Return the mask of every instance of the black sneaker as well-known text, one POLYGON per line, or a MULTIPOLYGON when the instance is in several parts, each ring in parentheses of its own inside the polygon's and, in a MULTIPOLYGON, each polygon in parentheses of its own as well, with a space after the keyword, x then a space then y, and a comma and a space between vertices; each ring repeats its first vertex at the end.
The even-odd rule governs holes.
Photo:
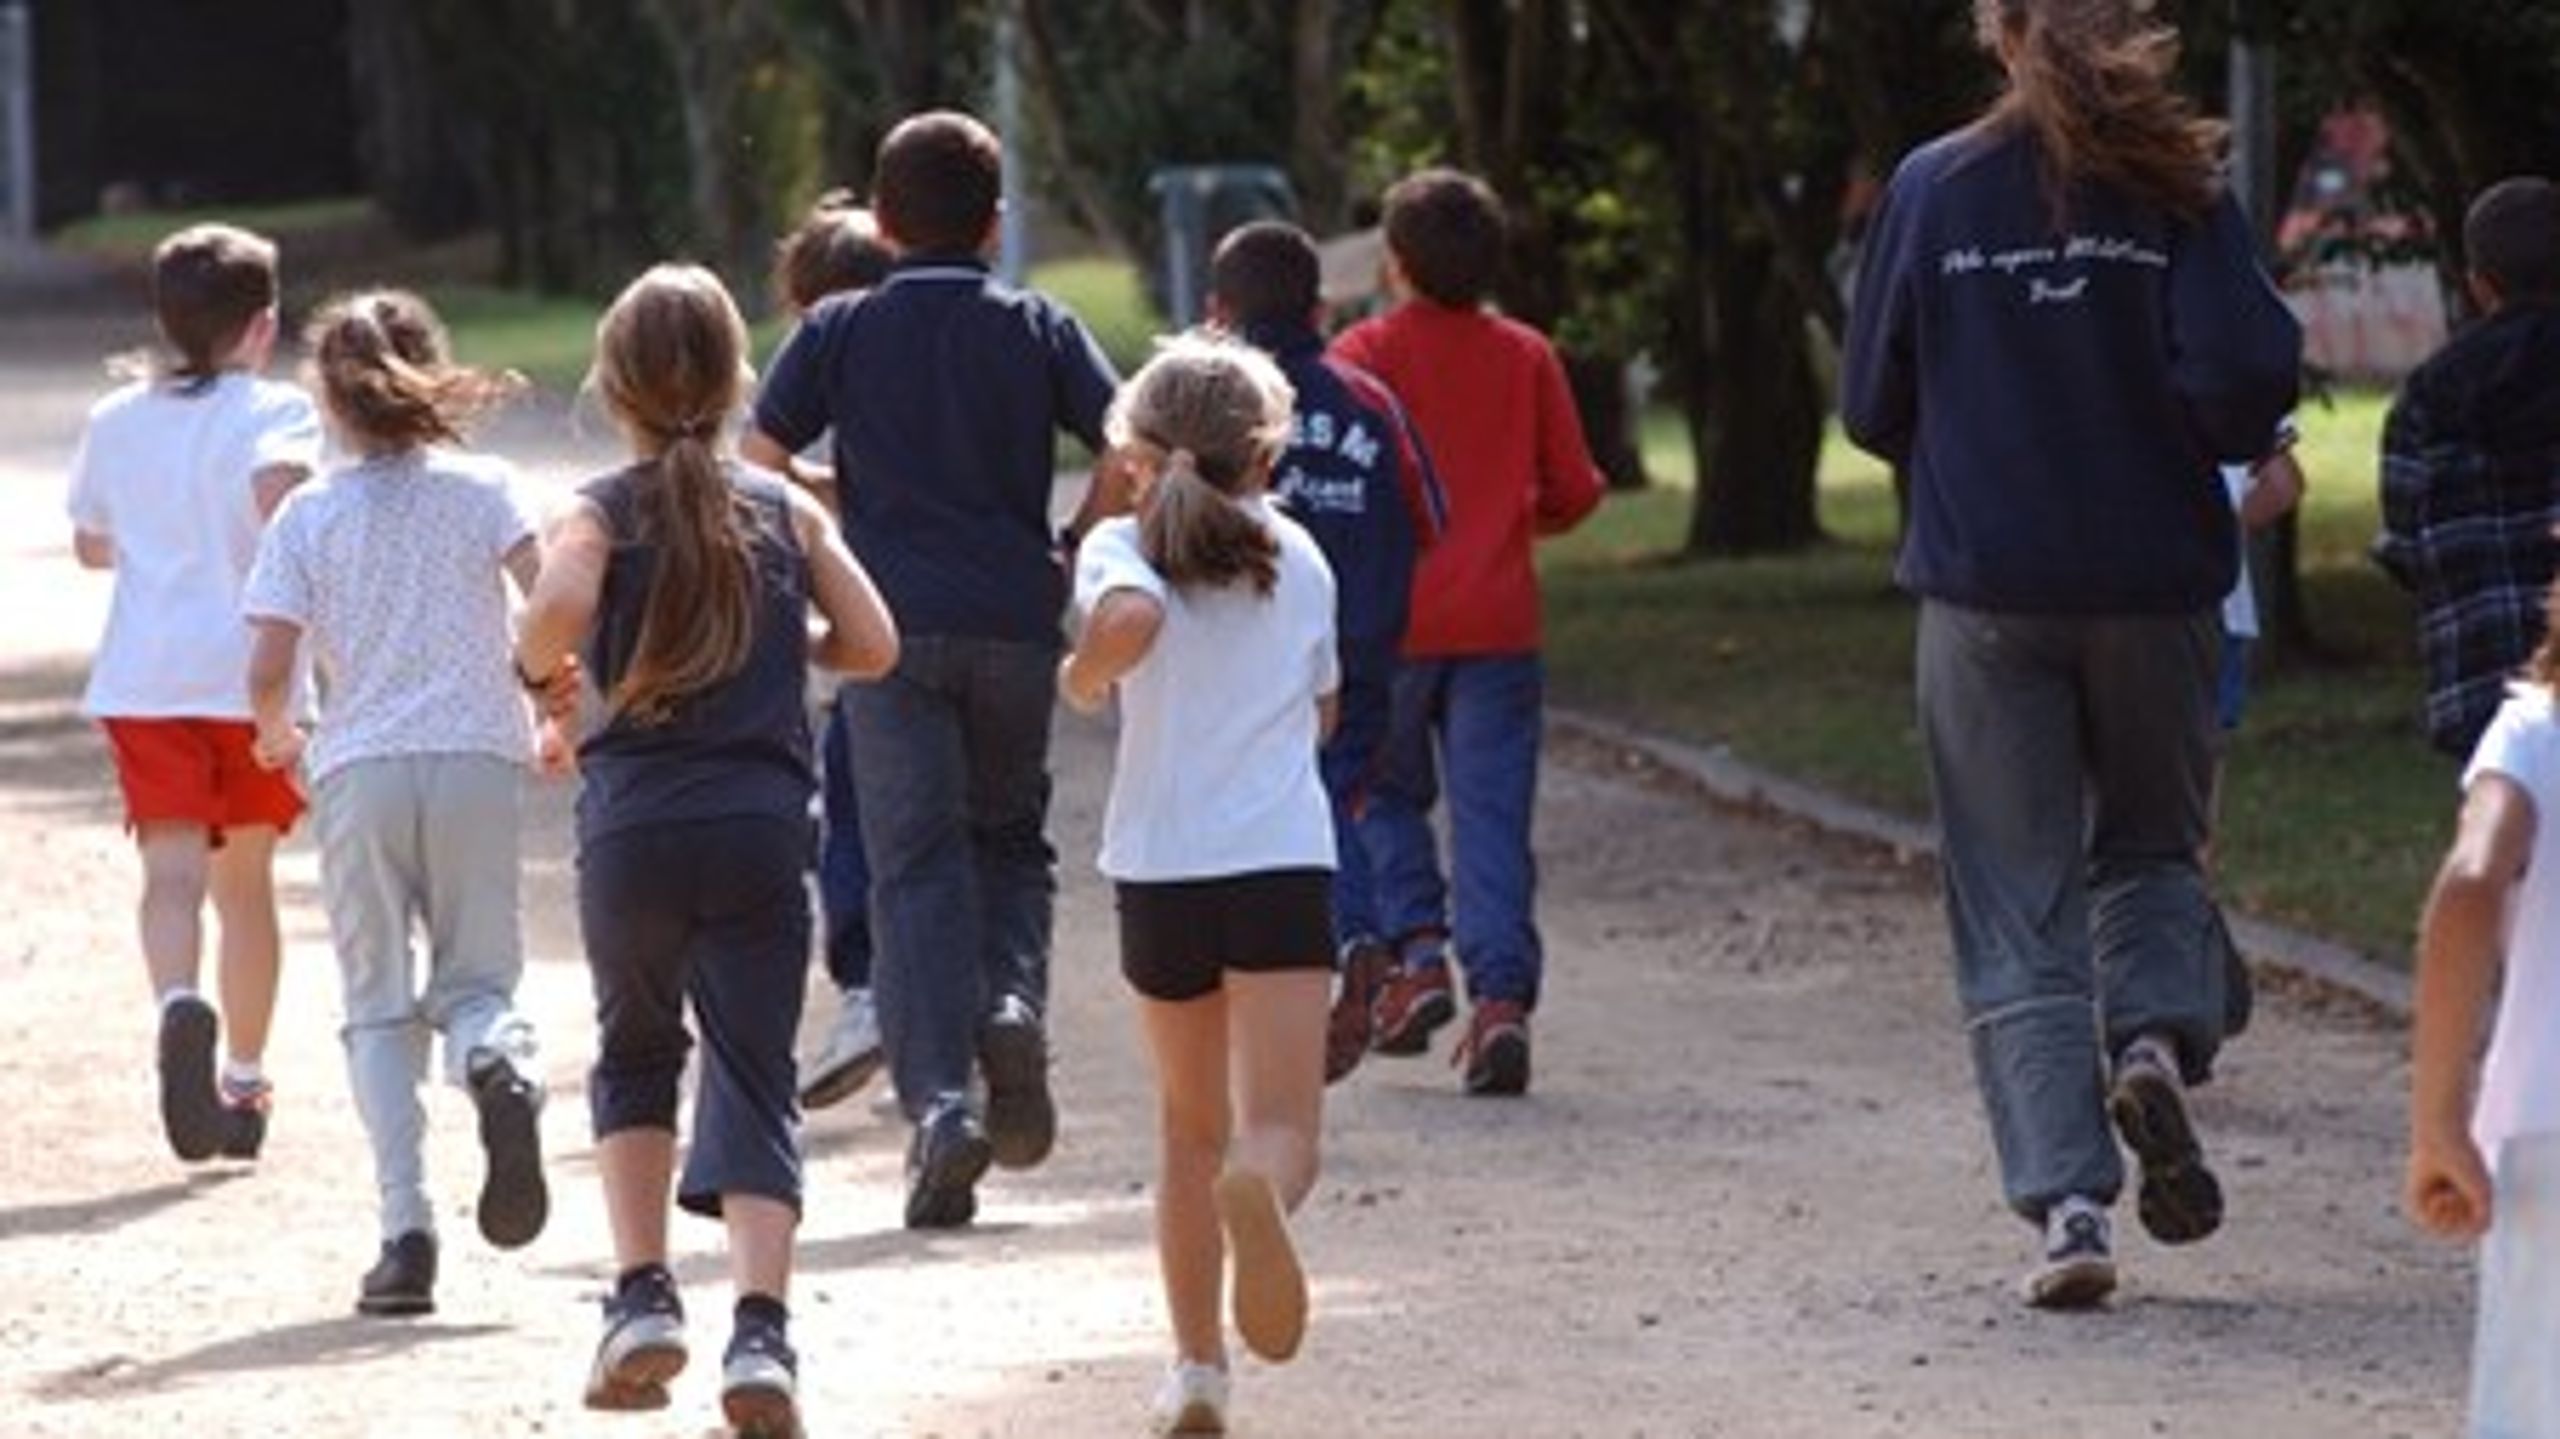
POLYGON ((2117 1131, 2139 1162, 2141 1173, 2137 1210, 2144 1229, 2164 1244, 2182 1244, 2202 1240, 2221 1226, 2224 1195, 2207 1164, 2187 1113, 2174 1047, 2167 1041, 2147 1036, 2133 1041, 2119 1059, 2108 1108, 2117 1131))
POLYGON ((543 1090, 503 1059, 490 1058, 474 1063, 469 1072, 469 1089, 478 1114, 478 1126, 486 1167, 475 1213, 480 1231, 492 1245, 505 1250, 522 1246, 537 1237, 547 1221, 548 1195, 543 1169, 538 1122, 543 1090))
POLYGON ((969 1224, 976 1215, 975 1183, 984 1175, 993 1159, 992 1142, 965 1104, 952 1101, 935 1109, 915 1128, 907 1159, 909 1191, 905 1209, 905 1226, 911 1229, 954 1228, 969 1224))
POLYGON ((986 1083, 985 1128, 995 1162, 1009 1169, 1026 1169, 1041 1164, 1053 1148, 1057 1117, 1048 1082, 1048 1054, 1042 1022, 1026 1001, 1016 996, 1006 996, 982 1028, 979 1041, 979 1060, 986 1083))
POLYGON ((2089 1309, 2102 1303, 2116 1287, 2117 1275, 2111 1251, 2110 1220, 2104 1207, 2089 1199, 2073 1195, 2053 1207, 2046 1216, 2044 1247, 2039 1263, 2026 1277, 2022 1286, 2024 1300, 2032 1307, 2057 1310, 2089 1309))
POLYGON ((162 1007, 157 1054, 161 1114, 168 1143, 179 1159, 195 1163, 215 1156, 225 1139, 227 1122, 216 1085, 214 1063, 220 1024, 213 1007, 197 996, 183 996, 162 1007))
POLYGON ((671 1274, 661 1265, 650 1264, 628 1271, 617 1281, 615 1293, 603 1302, 605 1324, 583 1397, 587 1408, 609 1411, 657 1410, 669 1404, 667 1385, 688 1363, 682 1305, 671 1274))
POLYGON ((415 1229, 383 1243, 379 1259, 362 1278, 357 1309, 360 1314, 381 1317, 402 1317, 424 1315, 434 1312, 433 1289, 437 1277, 438 1245, 432 1233, 415 1229))
POLYGON ((218 1084, 219 1099, 223 1109, 223 1135, 218 1152, 226 1159, 249 1161, 258 1158, 267 1130, 268 1113, 272 1104, 272 1085, 261 1078, 244 1084, 225 1077, 218 1084))
POLYGON ((724 1356, 721 1399, 723 1413, 737 1439, 799 1439, 803 1432, 796 1400, 797 1358, 780 1323, 741 1314, 724 1356))

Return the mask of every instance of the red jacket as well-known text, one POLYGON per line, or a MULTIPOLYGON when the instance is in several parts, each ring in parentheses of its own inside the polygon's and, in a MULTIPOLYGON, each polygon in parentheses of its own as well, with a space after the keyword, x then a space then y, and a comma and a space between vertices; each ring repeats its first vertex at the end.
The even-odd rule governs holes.
POLYGON ((1404 653, 1419 658, 1535 651, 1541 644, 1540 600, 1532 553, 1535 538, 1569 531, 1597 506, 1605 485, 1588 448, 1561 364, 1545 337, 1526 325, 1480 310, 1459 310, 1418 298, 1344 331, 1332 352, 1382 379, 1403 405, 1447 491, 1449 527, 1418 563, 1404 653))

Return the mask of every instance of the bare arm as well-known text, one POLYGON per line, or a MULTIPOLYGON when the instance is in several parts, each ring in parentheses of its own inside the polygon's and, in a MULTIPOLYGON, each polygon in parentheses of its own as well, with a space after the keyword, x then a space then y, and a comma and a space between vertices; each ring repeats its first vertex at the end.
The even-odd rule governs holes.
POLYGON ((299 760, 303 749, 303 736, 290 715, 293 680, 301 634, 301 627, 280 619, 261 617, 249 621, 254 634, 247 679, 256 731, 252 750, 259 763, 270 770, 288 769, 299 760))
POLYGON ((2243 527, 2251 532, 2261 529, 2295 508, 2306 492, 2306 478, 2289 447, 2271 455, 2254 468, 2250 487, 2243 496, 2238 514, 2243 527))
POLYGON ((84 568, 94 570, 110 570, 114 568, 114 545, 112 537, 106 533, 75 527, 73 537, 73 549, 76 560, 84 568))
POLYGON ((1340 693, 1337 689, 1320 695, 1317 700, 1319 731, 1319 740, 1329 740, 1337 730, 1340 714, 1340 693))
POLYGON ((795 527, 808 560, 812 599, 827 627, 811 642, 811 662, 862 679, 878 678, 896 665, 900 643, 892 616, 871 579, 852 554, 828 511, 804 491, 786 491, 795 527))
POLYGON ((2530 860, 2534 819, 2534 801, 2520 783, 2491 772, 2476 780, 2465 797, 2457 836, 2436 877, 2423 911, 2412 1036, 2411 1139, 2404 1204, 2419 1225, 2447 1237, 2476 1237, 2490 1222, 2490 1190, 2485 1165, 2469 1130, 2472 1081, 2479 1032, 2499 967, 2508 897, 2530 860))
POLYGON ((1059 674, 1060 693, 1072 707, 1087 714, 1099 710, 1115 684, 1146 658, 1163 626, 1164 606, 1152 596, 1137 589, 1116 589, 1106 592, 1097 603, 1074 649, 1062 661, 1059 674))
POLYGON ((519 672, 540 682, 556 678, 592 629, 611 546, 600 515, 591 503, 580 500, 554 517, 544 536, 536 577, 519 625, 515 658, 519 672))
POLYGON ((261 468, 252 475, 252 493, 261 521, 271 519, 288 494, 310 477, 310 469, 297 464, 278 464, 261 468))
POLYGON ((500 562, 521 595, 529 597, 534 591, 541 567, 541 549, 539 537, 528 535, 507 551, 500 562))

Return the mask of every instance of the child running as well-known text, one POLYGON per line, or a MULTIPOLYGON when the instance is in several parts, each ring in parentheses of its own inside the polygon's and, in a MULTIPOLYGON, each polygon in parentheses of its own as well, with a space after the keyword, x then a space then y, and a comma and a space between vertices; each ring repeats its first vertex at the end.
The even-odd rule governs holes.
POLYGON ((2519 683, 2488 724, 2465 773, 2459 830, 2432 886, 2422 919, 2413 1034, 2407 1209, 2419 1226, 2450 1239, 2482 1240, 2468 1435, 2512 1436, 2560 1434, 2560 1370, 2551 1363, 2551 1337, 2560 1331, 2560 1032, 2560 828, 2560 589, 2545 600, 2549 624, 2519 683), (2498 995, 2494 1031, 2473 1088, 2477 1038, 2493 993, 2498 995))
POLYGON ((355 1104, 373 1147, 382 1236, 380 1258, 361 1281, 357 1310, 372 1315, 431 1313, 439 1252, 422 1151, 427 1117, 418 1090, 433 1035, 444 1038, 443 1074, 472 1096, 487 1162, 476 1214, 482 1236, 503 1249, 530 1243, 548 1217, 537 1122, 541 1096, 531 1026, 513 1004, 523 965, 519 907, 521 787, 533 740, 524 698, 512 673, 505 577, 530 590, 539 558, 535 531, 506 462, 457 450, 465 423, 513 391, 513 381, 452 364, 442 323, 419 297, 397 290, 334 299, 313 318, 305 338, 312 378, 346 464, 292 496, 264 537, 242 603, 255 635, 248 671, 260 764, 288 772, 306 753, 290 702, 305 640, 316 659, 326 698, 308 756, 328 917, 344 986, 344 1041, 355 1104), (426 984, 418 984, 412 928, 427 939, 426 984))
POLYGON ((1058 672, 1064 699, 1089 713, 1120 692, 1119 748, 1105 815, 1100 869, 1117 884, 1123 973, 1137 993, 1161 1100, 1156 1239, 1177 1351, 1153 1414, 1160 1433, 1223 1433, 1229 1385, 1219 1306, 1225 1258, 1234 1256, 1233 1319, 1249 1350, 1276 1363, 1295 1354, 1307 1320, 1307 1288, 1284 1218, 1304 1200, 1316 1177, 1333 935, 1329 906, 1335 837, 1316 758, 1339 688, 1333 580, 1313 539, 1274 509, 1265 489, 1289 431, 1294 396, 1273 362, 1245 344, 1188 336, 1169 342, 1120 392, 1109 420, 1111 438, 1133 462, 1143 494, 1138 517, 1099 522, 1080 545, 1074 596, 1084 630, 1058 672))
POLYGON ((814 775, 803 689, 809 661, 871 677, 895 663, 898 642, 885 606, 820 504, 794 485, 728 458, 721 439, 751 384, 745 325, 717 277, 695 266, 658 266, 631 283, 600 320, 591 383, 627 437, 634 463, 586 485, 552 524, 516 650, 520 673, 540 689, 584 646, 583 668, 604 696, 604 722, 580 744, 578 899, 601 1031, 589 1099, 618 1273, 585 1395, 591 1408, 659 1409, 688 1357, 681 1304, 668 1264, 667 1202, 725 1222, 736 1302, 722 1378, 722 1409, 740 1436, 800 1434, 787 1301, 802 1183, 792 1048, 801 1013, 811 920, 804 879, 814 775), (681 1176, 674 1171, 678 1091, 689 1047, 687 1001, 705 1047, 692 1141, 681 1176), (813 598, 829 629, 813 644, 806 627, 813 598))
POLYGON ((255 1158, 265 1135, 271 1088, 260 1066, 277 996, 281 944, 271 875, 274 846, 304 808, 290 777, 256 764, 246 675, 250 635, 239 619, 240 593, 268 515, 316 467, 322 434, 316 409, 301 389, 261 379, 277 334, 277 250, 267 239, 227 225, 197 225, 170 236, 154 252, 151 297, 167 356, 93 407, 73 467, 67 503, 80 564, 115 572, 114 599, 81 707, 105 729, 145 877, 138 915, 141 947, 159 1008, 159 1107, 168 1143, 182 1161, 255 1158), (219 1014, 197 991, 207 898, 219 917, 219 1014), (227 1054, 216 1076, 215 1049, 227 1038, 227 1054))

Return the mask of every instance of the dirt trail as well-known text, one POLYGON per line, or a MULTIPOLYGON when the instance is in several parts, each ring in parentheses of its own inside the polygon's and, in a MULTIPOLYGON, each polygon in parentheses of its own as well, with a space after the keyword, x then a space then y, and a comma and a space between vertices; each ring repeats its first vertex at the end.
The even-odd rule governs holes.
MULTIPOLYGON (((2123 1213, 2126 1288, 2108 1313, 2029 1315, 2008 1291, 2030 1236, 2002 1215, 1956 1025, 1931 886, 1856 849, 1702 803, 1667 777, 1568 745, 1547 770, 1539 829, 1551 970, 1533 1095, 1518 1104, 1464 1100, 1443 1060, 1376 1061, 1334 1096, 1327 1172, 1302 1222, 1319 1312, 1299 1363, 1240 1369, 1237 1432, 1249 1436, 2438 1435, 2456 1427, 2467 1331, 2466 1257, 2413 1239, 2393 1214, 2403 1041, 2362 1014, 2277 994, 2197 1107, 2232 1196, 2228 1232, 2188 1251, 2151 1246, 2123 1213)), ((178 1167, 158 1138, 149 1068, 151 1014, 128 930, 135 878, 101 748, 72 706, 106 585, 71 568, 58 517, 58 479, 111 324, 0 317, 0 914, 0 1244, 0 1431, 39 1435, 694 1435, 714 1431, 712 1364, 697 1362, 664 1416, 600 1418, 576 1405, 608 1254, 584 1126, 585 984, 571 917, 564 792, 544 792, 531 837, 529 1006, 546 1027, 555 1219, 536 1245, 502 1256, 478 1245, 467 1210, 478 1169, 460 1096, 431 1100, 447 1272, 432 1320, 362 1321, 349 1306, 373 1244, 371 1186, 335 1043, 335 982, 307 844, 285 858, 289 969, 273 1065, 281 1092, 272 1143, 256 1170, 178 1167)), ((1055 834, 1064 855, 1055 976, 1064 1138, 1047 1168, 990 1182, 976 1230, 923 1238, 898 1228, 900 1133, 862 1101, 815 1116, 796 1323, 818 1435, 1134 1435, 1164 1347, 1147 1230, 1150 1107, 1092 855, 1109 752, 1099 725, 1060 719, 1055 834)), ((715 1351, 728 1300, 708 1225, 677 1230, 702 1346, 715 1351)))

